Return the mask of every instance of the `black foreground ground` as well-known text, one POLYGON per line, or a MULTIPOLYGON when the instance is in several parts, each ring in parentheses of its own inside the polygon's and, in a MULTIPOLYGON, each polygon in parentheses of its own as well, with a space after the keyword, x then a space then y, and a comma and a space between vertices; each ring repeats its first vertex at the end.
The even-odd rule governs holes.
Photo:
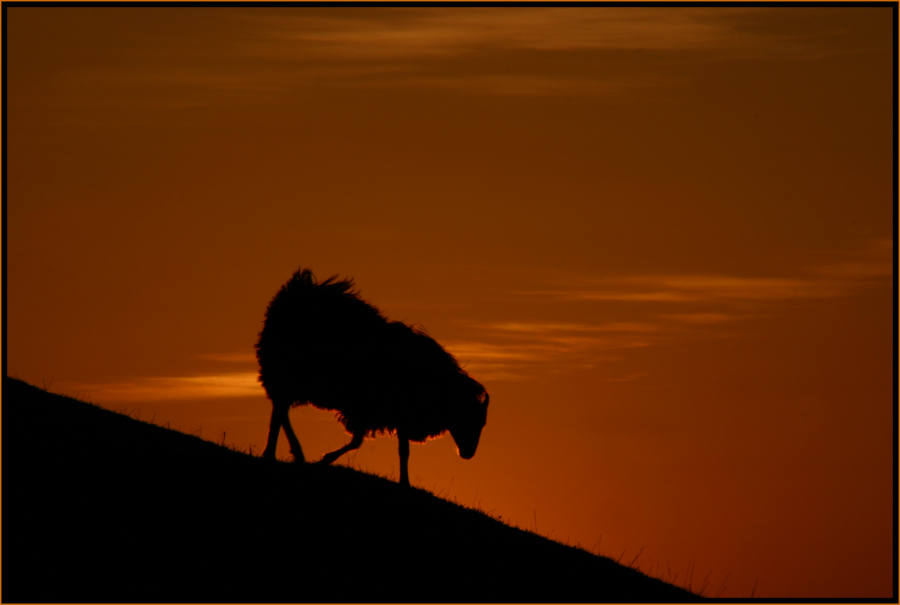
POLYGON ((5 378, 2 406, 2 602, 653 602, 698 601, 700 597, 601 557, 510 527, 479 512, 440 499, 420 489, 406 490, 387 480, 345 468, 272 463, 195 438, 5 378))

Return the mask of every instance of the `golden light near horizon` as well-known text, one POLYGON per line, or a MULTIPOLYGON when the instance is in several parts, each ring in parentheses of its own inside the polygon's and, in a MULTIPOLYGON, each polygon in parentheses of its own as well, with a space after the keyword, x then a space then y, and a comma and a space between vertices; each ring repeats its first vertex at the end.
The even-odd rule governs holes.
POLYGON ((227 397, 252 397, 258 395, 259 385, 257 380, 258 372, 235 372, 223 374, 176 377, 149 377, 141 381, 116 383, 105 385, 87 385, 91 393, 100 401, 154 401, 172 399, 216 398, 227 397))
MULTIPOLYGON (((894 109, 895 5, 872 6, 522 7, 7 7, 7 372, 12 376, 211 438, 224 435, 237 446, 262 452, 270 413, 253 349, 268 301, 297 267, 353 278, 361 295, 391 319, 422 326, 491 393, 491 407, 476 457, 461 461, 449 437, 411 447, 411 482, 503 517, 505 521, 633 563, 652 574, 659 565, 725 586, 724 597, 890 597, 893 585, 894 275, 896 270, 894 109)), ((338 448, 349 440, 331 413, 294 409, 292 423, 309 457, 338 448)), ((396 478, 397 440, 379 436, 343 463, 396 478)))

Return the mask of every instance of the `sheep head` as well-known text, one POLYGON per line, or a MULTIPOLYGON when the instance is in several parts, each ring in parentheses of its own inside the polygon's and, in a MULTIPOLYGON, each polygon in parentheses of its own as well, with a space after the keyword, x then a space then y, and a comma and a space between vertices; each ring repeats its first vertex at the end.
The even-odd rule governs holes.
POLYGON ((486 417, 489 400, 489 394, 482 387, 481 392, 458 408, 459 412, 454 419, 448 429, 457 446, 459 455, 464 459, 469 459, 473 457, 477 448, 482 430, 486 422, 486 417))

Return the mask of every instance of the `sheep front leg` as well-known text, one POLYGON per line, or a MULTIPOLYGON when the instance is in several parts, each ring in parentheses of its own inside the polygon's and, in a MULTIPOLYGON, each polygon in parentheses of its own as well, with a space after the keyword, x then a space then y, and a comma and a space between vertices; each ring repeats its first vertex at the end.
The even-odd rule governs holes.
POLYGON ((410 487, 410 484, 408 471, 409 447, 409 441, 404 432, 398 431, 399 450, 400 460, 400 477, 399 484, 405 487, 410 487))
POLYGON ((364 435, 364 432, 353 433, 353 436, 351 442, 339 449, 325 455, 319 462, 322 464, 329 464, 347 452, 353 450, 358 449, 362 443, 364 435))

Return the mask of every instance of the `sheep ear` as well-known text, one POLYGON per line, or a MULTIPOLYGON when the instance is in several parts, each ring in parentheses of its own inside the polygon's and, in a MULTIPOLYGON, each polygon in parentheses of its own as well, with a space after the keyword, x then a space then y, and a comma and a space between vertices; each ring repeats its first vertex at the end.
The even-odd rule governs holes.
POLYGON ((489 403, 489 394, 486 390, 484 393, 484 397, 483 404, 485 408, 487 408, 489 403))

